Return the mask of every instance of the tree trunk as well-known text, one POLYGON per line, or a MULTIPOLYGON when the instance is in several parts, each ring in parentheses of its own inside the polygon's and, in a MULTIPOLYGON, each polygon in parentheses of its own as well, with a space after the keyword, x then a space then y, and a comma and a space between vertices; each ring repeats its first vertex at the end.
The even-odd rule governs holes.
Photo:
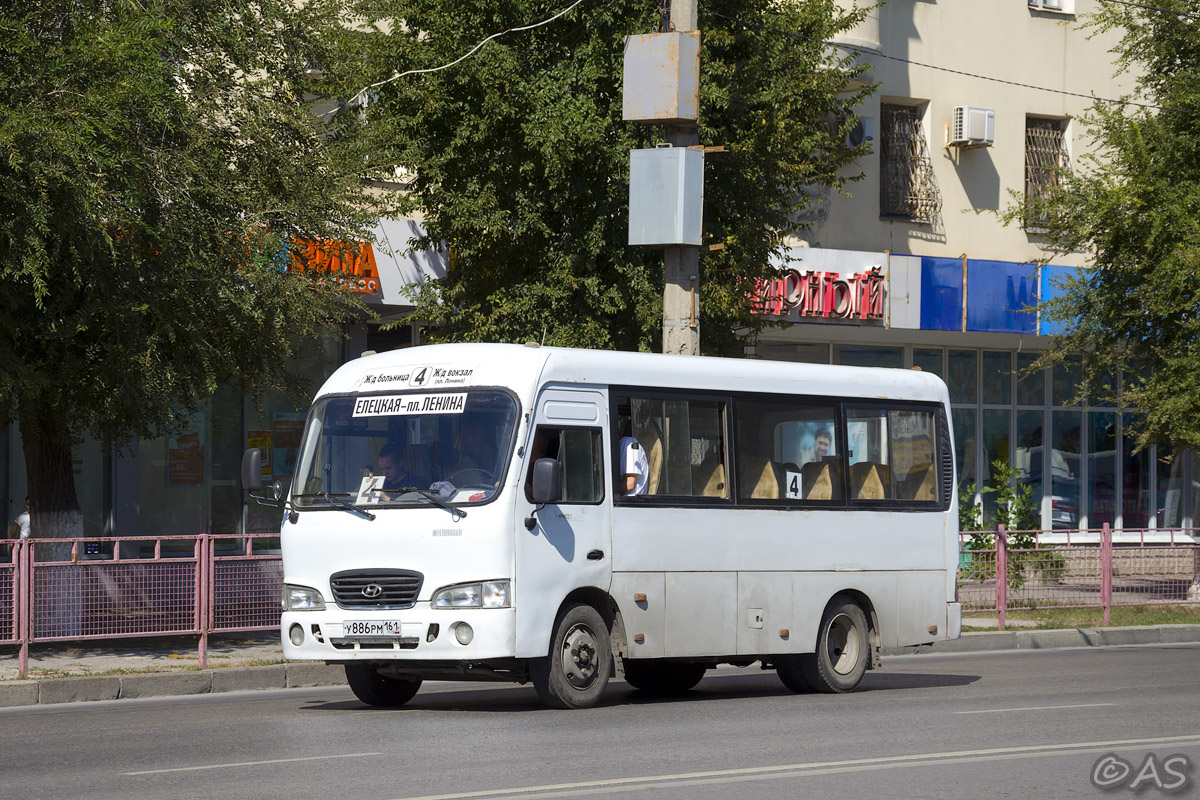
MULTIPOLYGON (((22 409, 19 416, 26 465, 32 538, 77 538, 83 536, 83 522, 75 489, 70 431, 68 425, 46 404, 33 403, 22 409)), ((78 636, 82 630, 82 575, 77 566, 48 568, 39 582, 41 601, 34 603, 33 636, 78 636)), ((63 562, 71 560, 72 546, 64 541, 60 544, 35 543, 34 555, 37 562, 63 562)))
MULTIPOLYGON (((66 422, 56 417, 52 410, 46 410, 37 404, 31 404, 34 408, 23 408, 19 415, 21 433, 25 458, 31 522, 31 537, 36 538, 76 538, 83 536, 83 522, 75 488, 70 430, 66 422)), ((38 548, 37 560, 70 560, 70 548, 65 545, 38 548)))

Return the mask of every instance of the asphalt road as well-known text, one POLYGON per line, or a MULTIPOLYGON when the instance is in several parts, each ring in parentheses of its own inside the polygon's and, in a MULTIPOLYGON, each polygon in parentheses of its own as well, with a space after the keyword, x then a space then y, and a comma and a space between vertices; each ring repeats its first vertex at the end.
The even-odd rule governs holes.
POLYGON ((911 797, 916 798, 1159 797, 1151 771, 1166 788, 1189 776, 1183 796, 1200 795, 1200 644, 892 657, 850 696, 794 695, 784 690, 773 673, 725 668, 710 673, 695 691, 680 700, 651 699, 615 683, 600 707, 583 711, 550 711, 540 706, 531 688, 497 684, 430 684, 403 710, 366 709, 344 687, 0 709, 0 798, 272 798, 347 797, 374 799, 600 797, 689 798, 911 797), (1097 762, 1107 755, 1111 779, 1127 771, 1125 784, 1103 793, 1089 781, 1097 762), (1140 794, 1127 786, 1142 773, 1140 794))

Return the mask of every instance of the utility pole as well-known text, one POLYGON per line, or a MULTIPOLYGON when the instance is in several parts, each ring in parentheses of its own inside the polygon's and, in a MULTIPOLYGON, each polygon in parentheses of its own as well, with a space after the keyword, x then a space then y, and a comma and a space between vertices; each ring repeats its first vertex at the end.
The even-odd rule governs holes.
MULTIPOLYGON (((663 341, 663 352, 668 354, 699 355, 699 246, 676 245, 664 248, 663 341)), ((676 31, 698 31, 698 0, 670 0, 670 21, 676 31)), ((666 140, 675 147, 694 147, 699 145, 698 123, 666 127, 666 140)))

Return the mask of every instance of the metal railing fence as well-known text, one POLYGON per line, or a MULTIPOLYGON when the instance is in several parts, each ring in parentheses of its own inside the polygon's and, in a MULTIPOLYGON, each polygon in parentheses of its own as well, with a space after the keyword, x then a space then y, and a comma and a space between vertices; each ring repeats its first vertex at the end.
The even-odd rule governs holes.
POLYGON ((97 640, 168 635, 199 635, 198 661, 201 668, 207 666, 208 634, 276 629, 279 622, 282 567, 277 534, 217 535, 15 540, 3 546, 10 551, 8 561, 0 560, 0 644, 19 644, 19 675, 27 675, 29 645, 36 643, 97 640))
MULTIPOLYGON (((219 535, 204 534, 193 536, 16 540, 0 544, 0 644, 19 644, 19 674, 26 676, 30 644, 171 635, 199 635, 198 663, 206 667, 209 634, 274 630, 279 624, 282 569, 278 534, 219 535)), ((1114 605, 1200 604, 1200 549, 1194 529, 1123 531, 1117 544, 1108 525, 1096 530, 1064 531, 985 531, 960 533, 957 592, 964 611, 995 611, 1003 631, 1010 610, 1101 607, 1107 625, 1114 605)))
POLYGON ((1120 532, 1121 541, 1114 543, 1114 532, 1108 524, 1098 529, 1071 531, 1008 531, 1001 525, 994 531, 961 532, 958 577, 958 599, 965 611, 996 611, 1000 630, 1005 630, 1008 612, 1036 609, 1101 608, 1105 625, 1109 625, 1113 606, 1200 605, 1200 546, 1195 529, 1126 529, 1120 532))

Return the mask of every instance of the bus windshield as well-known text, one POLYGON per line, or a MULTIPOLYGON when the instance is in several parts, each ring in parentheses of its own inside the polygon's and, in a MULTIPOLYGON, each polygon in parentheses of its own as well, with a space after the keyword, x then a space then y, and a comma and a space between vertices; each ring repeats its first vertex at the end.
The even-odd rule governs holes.
POLYGON ((445 504, 466 505, 487 502, 500 488, 512 448, 518 416, 517 402, 510 394, 496 390, 359 394, 318 399, 310 414, 292 489, 295 506, 309 508, 357 506, 413 507, 445 504))

